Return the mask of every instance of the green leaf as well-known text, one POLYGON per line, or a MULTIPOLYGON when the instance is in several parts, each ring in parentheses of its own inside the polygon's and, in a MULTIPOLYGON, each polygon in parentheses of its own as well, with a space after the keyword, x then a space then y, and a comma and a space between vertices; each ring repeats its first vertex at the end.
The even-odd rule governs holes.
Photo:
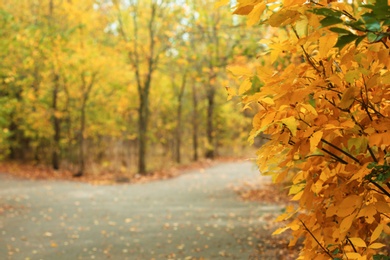
POLYGON ((377 35, 374 33, 370 32, 367 34, 367 38, 371 44, 372 43, 375 42, 377 38, 377 35))
POLYGON ((344 35, 339 37, 337 42, 335 46, 336 47, 340 49, 341 49, 347 45, 348 44, 358 39, 359 37, 359 36, 352 34, 348 34, 350 35, 344 35))
POLYGON ((379 20, 377 20, 377 18, 374 13, 366 13, 362 15, 363 20, 365 21, 365 25, 367 29, 368 30, 373 32, 377 32, 381 31, 381 24, 379 20))
POLYGON ((351 27, 356 30, 360 31, 364 31, 366 30, 363 26, 366 24, 361 20, 357 20, 359 21, 352 21, 354 22, 349 21, 348 20, 345 24, 351 27))
POLYGON ((339 18, 344 14, 341 11, 329 9, 330 8, 316 8, 309 11, 311 12, 318 15, 322 15, 328 17, 334 17, 339 18))
POLYGON ((309 94, 309 98, 308 102, 312 107, 316 108, 316 103, 314 98, 314 94, 309 94))
POLYGON ((251 87, 249 94, 253 94, 259 92, 261 88, 264 84, 263 81, 262 83, 258 76, 253 76, 251 80, 251 87))
POLYGON ((358 36, 360 37, 356 40, 355 45, 358 46, 365 38, 365 36, 358 36))
POLYGON ((332 25, 339 24, 343 22, 343 20, 337 17, 325 17, 325 18, 320 21, 320 22, 323 28, 324 27, 330 26, 332 25))
POLYGON ((367 168, 369 169, 373 169, 377 164, 378 163, 372 162, 368 164, 367 168))
POLYGON ((342 28, 334 27, 332 28, 329 29, 329 30, 336 33, 343 34, 348 34, 352 33, 348 30, 342 28))

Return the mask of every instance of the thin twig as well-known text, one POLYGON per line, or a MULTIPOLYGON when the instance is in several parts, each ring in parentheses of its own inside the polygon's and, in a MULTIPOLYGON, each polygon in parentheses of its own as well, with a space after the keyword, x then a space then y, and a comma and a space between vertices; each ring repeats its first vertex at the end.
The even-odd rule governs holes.
POLYGON ((349 238, 348 237, 346 238, 347 240, 351 245, 355 253, 357 252, 356 248, 355 247, 349 238))
POLYGON ((325 152, 331 156, 337 161, 343 164, 348 164, 348 162, 347 162, 341 158, 337 156, 331 152, 325 149, 326 148, 321 148, 321 150, 325 152))
POLYGON ((368 181, 374 185, 379 189, 386 195, 390 198, 390 193, 383 188, 383 187, 374 181, 372 180, 370 180, 368 181))
POLYGON ((347 152, 346 152, 338 147, 329 142, 322 138, 321 137, 321 141, 327 144, 333 148, 337 150, 347 156, 352 159, 356 162, 360 164, 361 164, 359 160, 347 152))
MULTIPOLYGON (((321 71, 317 68, 309 54, 307 52, 301 44, 300 46, 304 53, 307 60, 312 67, 319 73, 321 73, 321 71)), ((291 26, 292 29, 298 40, 300 39, 300 38, 297 32, 293 26, 291 26)))
POLYGON ((367 145, 367 148, 370 154, 374 161, 374 162, 378 163, 378 161, 373 152, 369 145, 367 145))
POLYGON ((320 243, 314 235, 308 228, 305 224, 300 218, 299 220, 302 224, 306 230, 313 238, 326 254, 333 259, 333 257, 328 250, 327 251, 321 243, 320 245, 320 243))

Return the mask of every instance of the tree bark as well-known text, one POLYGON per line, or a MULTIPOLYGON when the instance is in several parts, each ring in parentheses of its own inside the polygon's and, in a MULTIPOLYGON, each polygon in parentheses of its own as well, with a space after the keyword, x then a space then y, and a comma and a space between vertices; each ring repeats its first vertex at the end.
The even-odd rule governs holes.
POLYGON ((207 120, 206 127, 206 131, 207 143, 205 157, 209 159, 214 159, 215 155, 214 140, 214 127, 213 123, 214 109, 215 103, 214 105, 215 93, 214 85, 213 87, 210 81, 209 86, 207 92, 207 117, 206 122, 207 120))
POLYGON ((185 72, 183 76, 179 91, 177 98, 178 103, 177 112, 177 120, 176 133, 175 154, 175 160, 177 163, 181 163, 181 151, 182 131, 182 115, 183 97, 186 84, 187 73, 185 72))
POLYGON ((149 116, 149 112, 148 97, 149 93, 145 91, 140 93, 139 119, 138 121, 139 125, 138 133, 139 139, 139 145, 138 172, 144 175, 147 171, 146 166, 147 141, 147 128, 149 116))
POLYGON ((92 75, 91 81, 90 81, 88 85, 84 74, 82 72, 81 76, 82 84, 81 88, 83 93, 82 99, 82 103, 80 108, 81 112, 80 117, 80 126, 79 147, 79 172, 74 175, 74 176, 79 177, 83 175, 84 175, 85 167, 85 144, 84 146, 85 140, 84 136, 86 125, 86 108, 90 93, 95 82, 96 77, 96 73, 92 75))
POLYGON ((53 169, 58 170, 60 167, 60 138, 61 134, 60 123, 61 125, 60 120, 58 116, 56 113, 58 110, 58 102, 59 80, 59 75, 55 73, 54 76, 54 86, 52 94, 52 109, 53 113, 52 117, 52 121, 54 133, 53 140, 52 161, 52 165, 53 169))
POLYGON ((198 161, 199 158, 198 153, 198 107, 198 101, 196 87, 195 83, 193 83, 192 86, 192 93, 193 107, 192 122, 193 130, 192 134, 193 146, 193 161, 198 161))

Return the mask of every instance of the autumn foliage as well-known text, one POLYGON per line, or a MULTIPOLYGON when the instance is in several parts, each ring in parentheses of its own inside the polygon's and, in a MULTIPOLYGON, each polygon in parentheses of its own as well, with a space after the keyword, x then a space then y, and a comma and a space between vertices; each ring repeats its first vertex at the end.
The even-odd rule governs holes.
MULTIPOLYGON (((252 66, 230 66, 229 71, 242 81, 238 91, 246 108, 256 108, 250 140, 262 133, 269 136, 271 140, 258 151, 258 164, 262 172, 272 174, 276 183, 289 179, 292 183, 289 192, 293 201, 299 201, 298 208, 291 206, 277 220, 290 220, 286 227, 276 230, 275 235, 291 228, 293 237, 289 245, 294 245, 300 238, 304 237, 304 247, 300 254, 300 259, 387 259, 385 239, 390 235, 390 62, 389 54, 390 8, 386 0, 368 1, 351 4, 341 1, 320 1, 288 0, 284 1, 240 0, 234 9, 234 14, 247 15, 248 25, 263 24, 262 29, 267 31, 267 39, 257 39, 268 48, 252 66)), ((230 96, 235 93, 233 86, 229 91, 230 96)))

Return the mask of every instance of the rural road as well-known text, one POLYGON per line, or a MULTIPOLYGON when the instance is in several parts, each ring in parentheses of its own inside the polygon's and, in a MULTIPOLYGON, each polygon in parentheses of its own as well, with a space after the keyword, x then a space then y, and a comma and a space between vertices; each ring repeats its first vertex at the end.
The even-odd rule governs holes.
MULTIPOLYGON (((105 186, 94 186, 82 183, 59 181, 34 181, 17 179, 4 175, 0 175, 0 204, 5 210, 0 216, 0 259, 41 259, 45 260, 104 259, 248 259, 258 242, 255 237, 262 231, 267 237, 269 233, 264 228, 267 224, 262 215, 280 212, 280 206, 276 206, 242 201, 230 187, 245 182, 263 181, 268 182, 267 178, 261 177, 253 164, 249 162, 234 162, 221 164, 202 170, 190 171, 174 179, 152 182, 144 184, 129 184, 105 186)), ((257 259, 274 259, 261 257, 257 259)))

